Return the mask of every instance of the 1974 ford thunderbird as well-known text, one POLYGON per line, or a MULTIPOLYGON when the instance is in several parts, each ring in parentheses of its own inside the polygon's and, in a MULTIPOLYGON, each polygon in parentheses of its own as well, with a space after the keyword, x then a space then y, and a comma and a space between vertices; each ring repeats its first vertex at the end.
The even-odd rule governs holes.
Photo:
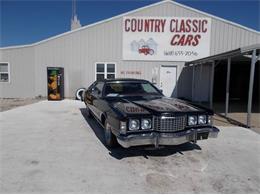
POLYGON ((130 79, 115 79, 94 82, 86 91, 84 95, 84 101, 87 107, 89 117, 94 116, 99 123, 104 127, 105 142, 108 147, 115 147, 117 143, 126 148, 131 146, 146 145, 153 145, 157 147, 161 145, 177 145, 189 142, 195 142, 198 140, 217 137, 219 131, 216 127, 212 126, 212 118, 213 112, 209 110, 200 107, 196 107, 182 100, 166 97, 152 84, 148 81, 144 80, 130 79))

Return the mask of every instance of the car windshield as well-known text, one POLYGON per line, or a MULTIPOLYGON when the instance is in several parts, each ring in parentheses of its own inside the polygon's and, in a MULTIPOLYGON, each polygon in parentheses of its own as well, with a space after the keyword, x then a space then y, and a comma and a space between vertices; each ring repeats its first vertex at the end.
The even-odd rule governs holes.
POLYGON ((154 86, 149 83, 145 82, 116 82, 112 83, 107 83, 105 88, 105 92, 104 92, 106 97, 128 96, 142 96, 153 95, 157 96, 157 95, 161 96, 161 94, 154 86))

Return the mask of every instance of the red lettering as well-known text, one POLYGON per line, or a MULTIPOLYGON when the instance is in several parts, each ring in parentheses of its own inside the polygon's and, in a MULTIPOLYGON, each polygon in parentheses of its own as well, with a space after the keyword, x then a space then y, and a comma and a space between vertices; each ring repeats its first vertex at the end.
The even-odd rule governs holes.
POLYGON ((149 20, 145 20, 144 29, 145 32, 149 32, 149 20))
POLYGON ((155 32, 160 32, 160 20, 155 20, 155 32))
POLYGON ((162 28, 162 32, 164 32, 165 27, 166 19, 162 19, 164 20, 161 20, 162 28))
POLYGON ((176 34, 177 35, 174 35, 171 41, 171 45, 173 46, 178 44, 178 42, 174 40, 179 39, 180 35, 176 34))
POLYGON ((154 30, 154 22, 155 20, 154 19, 150 19, 150 32, 153 32, 154 30))
POLYGON ((138 20, 137 23, 138 21, 137 28, 138 32, 140 32, 144 29, 142 28, 143 26, 143 20, 138 20))
POLYGON ((202 23, 202 31, 203 33, 207 32, 207 27, 204 27, 207 25, 208 21, 207 20, 203 20, 202 23))
POLYGON ((130 22, 130 19, 126 19, 125 22, 125 30, 126 32, 130 31, 130 27, 126 26, 128 25, 126 24, 130 22))
POLYGON ((192 20, 188 19, 186 21, 186 25, 185 32, 190 32, 191 30, 191 25, 190 27, 191 21, 192 20))
POLYGON ((181 34, 175 34, 172 39, 171 41, 171 45, 174 46, 196 46, 198 45, 201 38, 201 36, 202 35, 198 34, 194 36, 190 34, 185 34, 179 35, 181 34))
POLYGON ((131 24, 131 31, 134 32, 136 31, 137 26, 136 22, 137 23, 136 19, 132 19, 131 24))
POLYGON ((170 21, 170 32, 175 32, 175 28, 173 27, 175 27, 173 23, 177 22, 175 21, 177 20, 173 19, 170 21))
POLYGON ((181 20, 179 32, 185 32, 185 24, 184 20, 181 20))
POLYGON ((195 41, 191 44, 194 46, 197 46, 199 43, 199 41, 201 37, 201 35, 195 35, 194 40, 195 41))
POLYGON ((189 45, 190 47, 191 43, 192 39, 193 41, 193 35, 187 35, 186 42, 185 40, 185 45, 189 45))
POLYGON ((183 34, 179 40, 178 45, 184 46, 185 39, 185 35, 184 36, 183 34))
POLYGON ((198 30, 198 25, 197 27, 198 23, 198 20, 193 20, 192 23, 193 27, 192 31, 195 32, 199 31, 198 30))

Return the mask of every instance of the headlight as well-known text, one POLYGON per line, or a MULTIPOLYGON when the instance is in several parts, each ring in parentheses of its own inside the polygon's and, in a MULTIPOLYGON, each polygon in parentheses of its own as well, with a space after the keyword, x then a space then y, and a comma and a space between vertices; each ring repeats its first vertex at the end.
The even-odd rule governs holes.
POLYGON ((141 129, 151 129, 151 125, 152 127, 151 123, 151 119, 142 119, 141 124, 141 129))
POLYGON ((140 126, 140 123, 138 119, 130 119, 129 122, 129 130, 139 130, 140 126))
POLYGON ((189 116, 188 119, 188 125, 190 126, 198 124, 197 123, 197 116, 189 116))
POLYGON ((206 124, 207 123, 207 119, 206 115, 199 115, 198 122, 198 124, 206 124))

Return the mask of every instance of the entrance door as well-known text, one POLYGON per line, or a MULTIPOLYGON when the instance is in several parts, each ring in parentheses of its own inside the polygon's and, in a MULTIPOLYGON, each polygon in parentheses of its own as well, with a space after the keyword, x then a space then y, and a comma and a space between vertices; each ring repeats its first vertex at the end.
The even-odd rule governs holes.
POLYGON ((176 94, 177 90, 174 88, 176 87, 177 75, 177 67, 175 66, 164 66, 164 65, 160 67, 160 89, 164 90, 163 91, 163 94, 168 97, 176 97, 177 93, 176 94))
POLYGON ((60 67, 47 67, 47 77, 48 85, 47 83, 48 95, 48 100, 62 100, 64 97, 64 69, 60 67))

